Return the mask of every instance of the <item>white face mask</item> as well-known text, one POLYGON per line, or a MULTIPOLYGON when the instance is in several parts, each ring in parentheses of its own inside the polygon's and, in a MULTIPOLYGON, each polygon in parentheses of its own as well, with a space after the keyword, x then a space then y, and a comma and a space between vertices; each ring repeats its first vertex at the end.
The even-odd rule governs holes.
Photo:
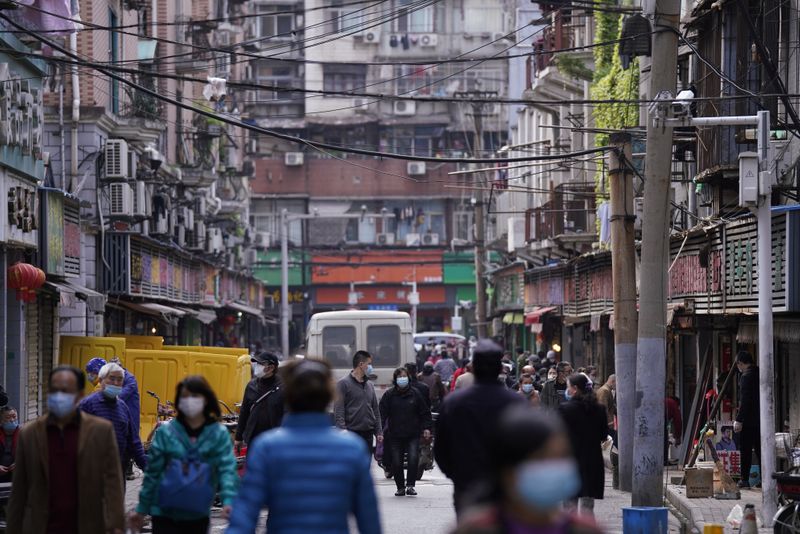
POLYGON ((178 407, 179 411, 185 415, 186 417, 193 418, 201 414, 205 407, 205 399, 200 396, 193 396, 189 397, 181 397, 179 400, 178 407))
POLYGON ((253 373, 255 377, 259 377, 263 376, 265 371, 265 367, 264 365, 257 362, 252 362, 251 365, 253 372, 253 373))

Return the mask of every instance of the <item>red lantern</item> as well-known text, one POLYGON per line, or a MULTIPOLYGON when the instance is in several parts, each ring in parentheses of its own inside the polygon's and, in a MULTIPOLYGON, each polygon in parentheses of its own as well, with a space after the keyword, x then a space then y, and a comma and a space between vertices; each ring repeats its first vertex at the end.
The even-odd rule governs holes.
POLYGON ((42 287, 46 279, 44 271, 32 265, 25 263, 16 263, 9 268, 7 273, 8 279, 8 287, 16 290, 16 299, 26 302, 33 302, 36 298, 36 290, 42 287))

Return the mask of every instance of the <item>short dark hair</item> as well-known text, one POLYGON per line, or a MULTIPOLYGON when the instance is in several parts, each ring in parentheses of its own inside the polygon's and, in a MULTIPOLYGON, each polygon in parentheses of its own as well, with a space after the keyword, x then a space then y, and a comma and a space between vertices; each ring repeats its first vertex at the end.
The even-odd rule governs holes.
POLYGON ((567 368, 571 368, 573 366, 567 361, 562 361, 557 364, 556 368, 557 372, 561 373, 566 371, 567 368))
POLYGON ((480 339, 476 345, 473 357, 473 371, 476 381, 483 382, 496 381, 502 368, 501 359, 503 354, 500 346, 493 341, 488 339, 480 339))
MULTIPOLYGON (((207 420, 217 421, 221 419, 221 412, 217 396, 208 382, 202 375, 191 375, 184 378, 176 387, 175 401, 175 406, 178 407, 181 395, 184 389, 191 393, 203 396, 206 401, 206 405, 204 409, 204 415, 207 420)), ((178 410, 178 418, 182 420, 183 414, 178 410)))
POLYGON ((397 379, 400 375, 404 373, 408 376, 409 374, 408 369, 405 368, 407 367, 398 367, 393 373, 393 378, 392 382, 395 384, 397 383, 397 379))
POLYGON ((281 376, 284 384, 285 398, 288 409, 293 413, 316 412, 324 412, 333 399, 333 387, 331 367, 327 361, 307 358, 292 361, 281 368, 281 376))
POLYGON ((83 371, 73 366, 69 365, 58 365, 50 371, 48 379, 48 383, 52 383, 52 379, 54 375, 60 372, 68 372, 72 373, 76 377, 77 385, 78 392, 82 392, 85 388, 86 383, 86 379, 85 375, 83 371))
POLYGON ((352 364, 353 369, 357 368, 360 364, 368 360, 372 359, 372 355, 368 352, 364 350, 359 350, 354 354, 352 364))
POLYGON ((754 365, 755 361, 751 353, 747 351, 742 350, 737 353, 736 361, 745 364, 750 365, 754 365))
POLYGON ((408 372, 410 377, 414 378, 418 374, 418 370, 417 365, 415 362, 410 362, 405 364, 405 368, 408 372))

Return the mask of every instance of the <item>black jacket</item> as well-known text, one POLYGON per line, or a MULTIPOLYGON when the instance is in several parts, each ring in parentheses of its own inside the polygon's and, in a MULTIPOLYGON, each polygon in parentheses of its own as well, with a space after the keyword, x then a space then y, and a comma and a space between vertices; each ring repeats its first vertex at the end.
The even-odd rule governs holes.
POLYGON ((249 444, 261 433, 280 426, 284 415, 284 398, 280 377, 274 376, 269 378, 254 378, 248 384, 245 391, 240 412, 236 434, 236 440, 249 444))
POLYGON ((757 427, 760 423, 759 380, 759 371, 757 367, 752 366, 740 375, 738 385, 738 407, 736 421, 745 424, 755 424, 757 427))
POLYGON ((449 395, 442 404, 437 422, 434 449, 435 459, 443 473, 453 481, 456 493, 462 493, 468 490, 475 484, 484 480, 490 474, 491 462, 489 447, 490 440, 495 433, 499 417, 508 406, 527 402, 523 397, 508 389, 497 381, 487 382, 477 382, 471 387, 457 390, 449 395))
POLYGON ((386 391, 379 404, 381 419, 388 427, 387 432, 391 439, 407 439, 420 436, 425 429, 430 430, 432 426, 430 410, 427 403, 418 390, 410 386, 403 391, 395 387, 386 391))
POLYGON ((431 411, 432 403, 430 397, 430 390, 429 386, 425 383, 418 380, 416 378, 412 378, 411 386, 417 390, 422 395, 426 402, 428 410, 431 411))
POLYGON ((583 497, 603 498, 605 483, 605 470, 601 447, 601 443, 606 440, 608 434, 607 417, 604 407, 595 401, 589 402, 573 399, 557 407, 558 411, 562 417, 568 432, 573 453, 578 464, 582 482, 581 490, 578 496, 583 497))

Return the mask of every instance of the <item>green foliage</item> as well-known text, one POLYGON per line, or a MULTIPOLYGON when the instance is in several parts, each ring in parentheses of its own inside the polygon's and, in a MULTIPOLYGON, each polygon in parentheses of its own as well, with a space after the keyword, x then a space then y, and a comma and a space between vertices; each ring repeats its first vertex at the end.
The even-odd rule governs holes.
POLYGON ((591 70, 579 59, 568 54, 559 54, 555 56, 555 63, 560 73, 567 76, 583 80, 592 80, 593 74, 591 70))

